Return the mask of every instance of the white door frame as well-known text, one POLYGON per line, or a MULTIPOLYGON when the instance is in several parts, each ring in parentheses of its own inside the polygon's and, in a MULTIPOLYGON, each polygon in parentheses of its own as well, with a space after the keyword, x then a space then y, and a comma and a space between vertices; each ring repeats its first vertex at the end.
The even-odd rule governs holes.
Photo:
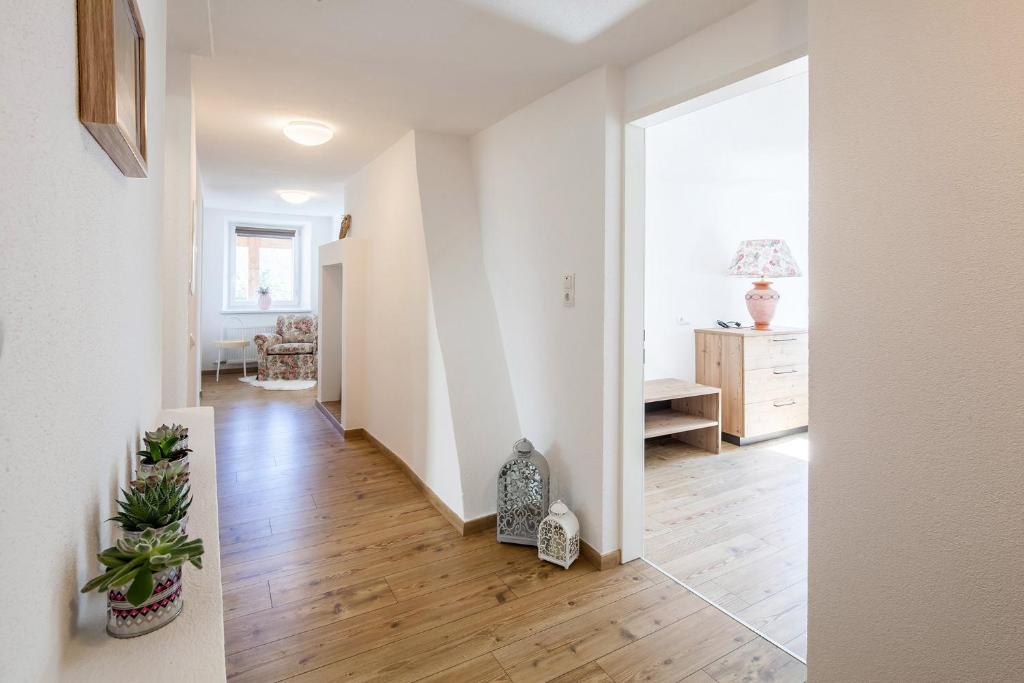
POLYGON ((620 399, 621 439, 621 543, 622 563, 643 556, 644 519, 643 360, 645 237, 645 133, 649 127, 786 79, 809 70, 807 55, 794 59, 787 59, 778 65, 752 74, 737 74, 733 82, 687 98, 673 106, 627 122, 624 132, 622 282, 621 395, 620 399))

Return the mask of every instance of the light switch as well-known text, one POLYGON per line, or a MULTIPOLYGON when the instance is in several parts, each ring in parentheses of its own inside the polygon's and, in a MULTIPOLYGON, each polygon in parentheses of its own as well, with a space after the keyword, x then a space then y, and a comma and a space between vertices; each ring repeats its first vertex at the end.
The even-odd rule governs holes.
POLYGON ((562 302, 565 307, 573 307, 575 303, 575 279, 574 274, 562 274, 562 302))

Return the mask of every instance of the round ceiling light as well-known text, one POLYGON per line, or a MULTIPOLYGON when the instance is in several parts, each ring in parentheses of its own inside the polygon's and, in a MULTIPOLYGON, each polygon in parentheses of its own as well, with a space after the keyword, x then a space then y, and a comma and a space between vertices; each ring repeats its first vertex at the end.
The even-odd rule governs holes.
POLYGON ((309 200, 313 193, 303 191, 293 190, 283 190, 278 193, 281 198, 285 201, 292 204, 301 204, 309 200))
POLYGON ((283 132, 286 137, 299 144, 307 146, 315 146, 323 144, 331 140, 335 132, 330 127, 320 123, 308 121, 294 121, 289 123, 284 127, 283 132))

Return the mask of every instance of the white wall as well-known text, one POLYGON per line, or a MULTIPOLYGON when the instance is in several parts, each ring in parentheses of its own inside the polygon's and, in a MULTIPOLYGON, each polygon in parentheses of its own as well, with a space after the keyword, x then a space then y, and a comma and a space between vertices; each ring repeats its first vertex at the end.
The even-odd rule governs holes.
POLYGON ((0 677, 6 681, 63 681, 82 651, 106 634, 78 629, 81 618, 105 610, 103 595, 80 595, 77 589, 100 569, 94 555, 110 541, 117 485, 123 482, 141 430, 151 429, 161 403, 161 249, 162 231, 165 3, 160 0, 139 0, 146 40, 149 151, 149 179, 126 179, 77 119, 76 5, 72 2, 6 3, 0 28, 0 110, 4 122, 0 129, 0 186, 4 195, 0 205, 0 405, 0 465, 3 493, 0 497, 0 586, 0 642, 4 643, 0 677))
POLYGON ((800 57, 806 54, 807 36, 807 0, 758 0, 750 5, 674 45, 632 65, 625 72, 624 116, 629 121, 645 116, 800 57))
POLYGON ((466 137, 415 131, 415 149, 420 200, 434 314, 450 393, 448 398, 458 452, 462 482, 464 517, 471 520, 494 512, 496 506, 495 475, 520 433, 518 418, 492 294, 484 268, 479 209, 469 141, 466 137))
POLYGON ((810 465, 809 679, 834 683, 873 681, 1020 682, 1024 668, 1024 582, 1020 581, 1024 557, 1024 401, 1022 397, 1024 317, 1020 303, 1020 260, 1024 238, 1022 83, 1024 79, 1024 5, 1017 0, 970 2, 820 0, 811 3, 811 263, 816 274, 811 302, 811 402, 815 456, 810 465))
POLYGON ((606 371, 606 357, 617 358, 618 323, 609 339, 606 327, 606 305, 618 309, 606 288, 610 276, 617 292, 616 253, 606 254, 617 246, 618 214, 612 215, 617 197, 606 197, 618 187, 616 135, 609 135, 610 125, 618 129, 618 76, 608 69, 599 69, 544 97, 473 137, 479 191, 484 261, 493 294, 522 431, 549 460, 555 485, 551 494, 563 497, 580 517, 583 539, 603 553, 617 546, 617 487, 608 474, 617 467, 617 449, 606 441, 617 432, 605 422, 617 419, 617 377, 606 371), (561 274, 576 274, 576 306, 568 309, 561 304, 561 274), (606 230, 614 229, 610 247, 606 242, 606 230))
POLYGON ((776 279, 773 286, 782 296, 773 325, 806 327, 808 320, 808 79, 805 73, 646 129, 646 260, 645 279, 646 379, 672 377, 694 381, 694 328, 714 326, 717 319, 750 322, 743 295, 751 286, 751 279, 728 277, 724 273, 741 239, 784 238, 802 270, 804 277, 776 279))
POLYGON ((163 283, 162 360, 162 399, 165 409, 197 405, 197 396, 189 394, 189 373, 195 366, 189 364, 189 356, 199 352, 189 343, 188 310, 190 299, 188 285, 191 267, 191 232, 198 182, 194 138, 194 119, 191 80, 191 54, 169 51, 166 57, 167 63, 165 108, 164 231, 160 266, 163 283))
POLYGON ((460 463, 453 424, 448 380, 434 310, 417 175, 415 134, 410 132, 346 183, 346 205, 353 218, 352 238, 366 242, 360 254, 365 260, 358 265, 361 286, 369 301, 362 311, 343 311, 343 325, 357 325, 362 329, 363 357, 356 360, 365 368, 350 395, 342 397, 347 428, 364 428, 402 458, 454 513, 465 519, 460 463), (362 320, 353 316, 362 312, 362 320))
POLYGON ((246 326, 273 326, 280 312, 223 312, 226 263, 226 237, 233 221, 247 221, 262 225, 286 224, 303 226, 302 244, 304 264, 302 268, 302 288, 304 300, 300 310, 315 313, 318 307, 318 250, 320 245, 337 238, 338 222, 331 217, 260 213, 211 207, 206 207, 203 213, 201 348, 202 367, 206 370, 215 369, 217 356, 216 341, 220 339, 225 325, 233 326, 234 322, 225 320, 233 315, 239 317, 246 326))

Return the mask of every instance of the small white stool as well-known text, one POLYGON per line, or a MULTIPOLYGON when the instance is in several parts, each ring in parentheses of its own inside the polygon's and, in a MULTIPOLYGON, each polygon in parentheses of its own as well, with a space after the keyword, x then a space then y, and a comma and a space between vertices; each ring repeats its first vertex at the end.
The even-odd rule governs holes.
POLYGON ((222 353, 224 349, 242 349, 243 376, 247 378, 247 371, 245 351, 251 342, 243 339, 225 339, 214 342, 218 348, 218 353, 216 377, 216 381, 219 382, 219 375, 221 364, 222 353))
POLYGON ((232 329, 237 329, 239 334, 244 336, 246 334, 245 325, 242 321, 242 318, 237 315, 230 315, 225 317, 220 332, 220 340, 213 343, 217 345, 217 381, 220 382, 220 357, 225 348, 236 348, 242 350, 242 377, 249 377, 249 372, 246 366, 246 349, 250 343, 248 339, 226 339, 227 335, 227 323, 234 323, 237 327, 232 329))

